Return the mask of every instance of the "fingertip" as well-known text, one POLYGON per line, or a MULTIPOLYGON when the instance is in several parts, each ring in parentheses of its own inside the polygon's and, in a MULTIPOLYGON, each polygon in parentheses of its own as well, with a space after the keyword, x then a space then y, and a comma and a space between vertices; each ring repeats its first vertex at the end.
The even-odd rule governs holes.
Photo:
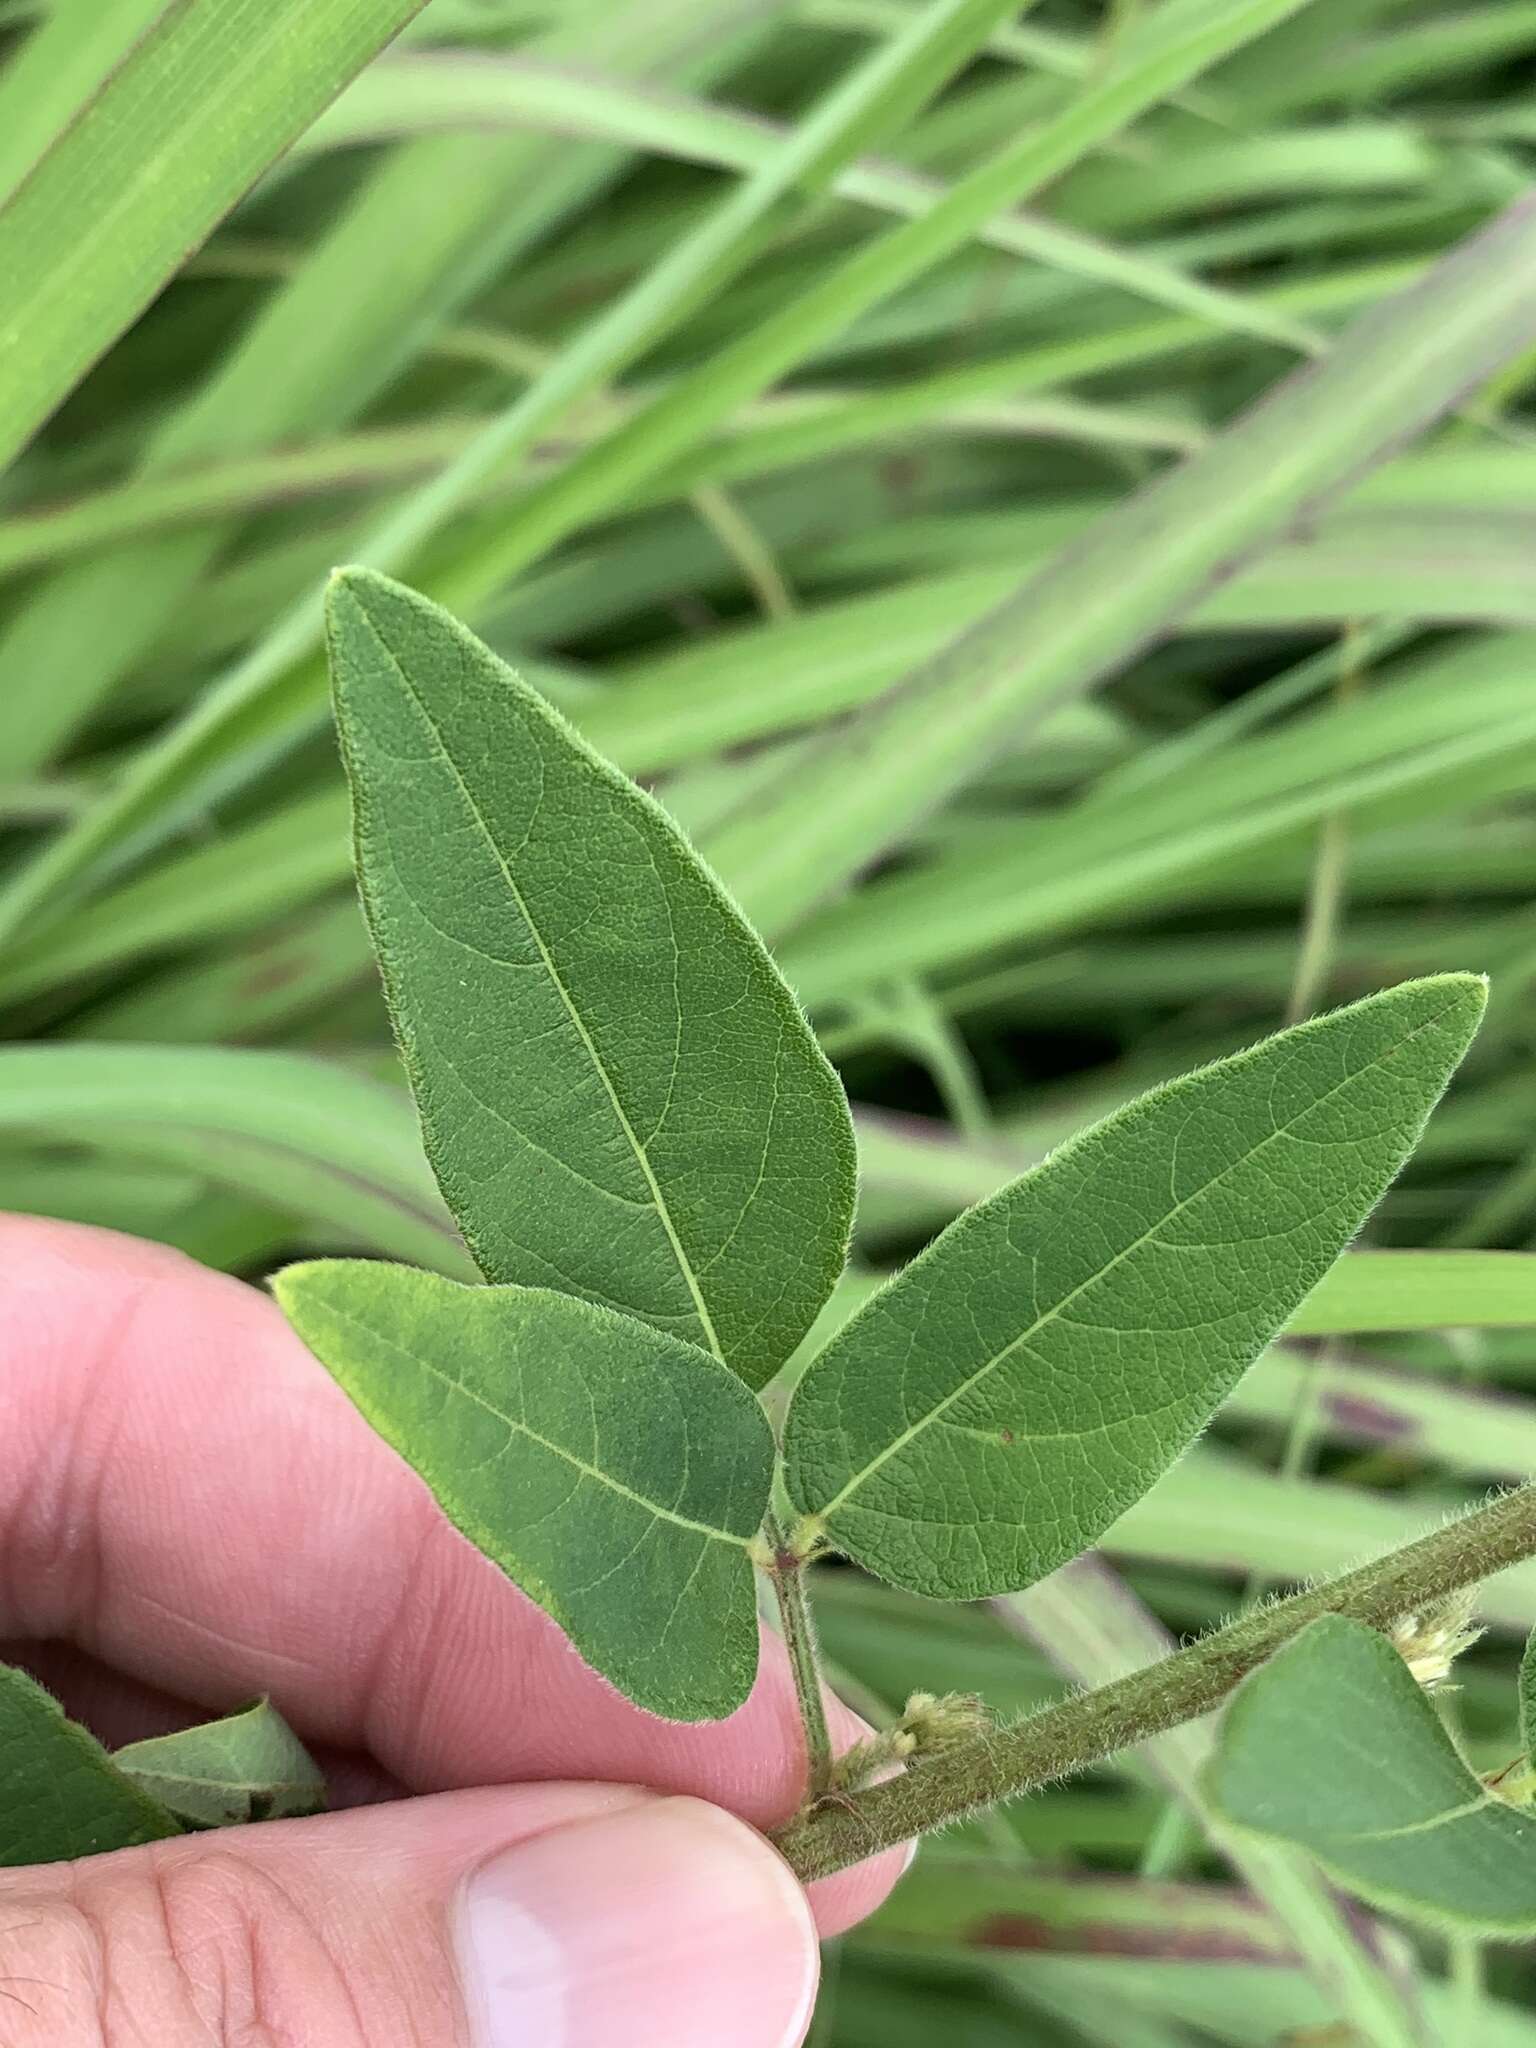
POLYGON ((455 1935, 475 2048, 521 2048, 529 2041, 559 2043, 561 2048, 598 2048, 621 2039, 635 2048, 711 2048, 725 2040, 742 2048, 796 2048, 810 2022, 818 1980, 817 1931, 804 1894, 783 1860, 752 1829, 717 1806, 691 1798, 667 1798, 639 1804, 517 1844, 472 1873, 457 1904, 455 1935))

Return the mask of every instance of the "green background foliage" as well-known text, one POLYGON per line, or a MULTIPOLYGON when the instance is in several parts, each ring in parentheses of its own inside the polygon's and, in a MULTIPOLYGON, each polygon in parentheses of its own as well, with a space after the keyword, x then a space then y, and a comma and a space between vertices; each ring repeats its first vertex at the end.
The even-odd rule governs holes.
MULTIPOLYGON (((0 18, 0 352, 9 346, 0 527, 0 1203, 146 1233, 257 1281, 297 1256, 368 1253, 472 1279, 417 1136, 353 888, 347 811, 320 663, 322 581, 338 561, 372 562, 451 602, 606 755, 655 790, 771 936, 852 1098, 861 1180, 854 1268, 828 1323, 955 1217, 1123 1101, 1298 1018, 1420 974, 1486 968, 1494 994, 1478 1044, 1364 1242, 1228 1399, 1209 1434, 1103 1536, 1101 1601, 939 1607, 843 1566, 822 1570, 817 1600, 834 1677, 878 1721, 916 1684, 977 1691, 1007 1712, 1107 1676, 1258 1592, 1402 1542, 1493 1483, 1536 1474, 1532 1029, 1536 603, 1531 73, 1536 13, 1522 0, 955 5, 923 42, 909 0, 800 0, 747 11, 719 0, 435 0, 278 163, 283 144, 409 10, 350 0, 268 10, 282 63, 245 52, 269 99, 241 124, 176 89, 185 51, 121 86, 155 117, 112 129, 121 161, 62 138, 162 5, 21 2, 0 18), (115 235, 101 190, 162 195, 115 235), (1300 373, 1264 426, 1234 429, 1253 401, 1300 373), (20 280, 48 321, 18 340, 20 280)), ((1261 2047, 1348 2019, 1365 2041, 1536 2044, 1536 1981, 1523 1948, 1491 1946, 1485 1976, 1448 1975, 1440 1936, 1350 1916, 1311 1866, 1214 1823, 1191 1759, 1134 1754, 925 1850, 922 1880, 844 1944, 824 1997, 817 2048, 1042 2042, 1261 2047)), ((1439 1706, 1480 1774, 1519 1757, 1516 1661, 1536 1611, 1536 1567, 1485 1588, 1486 1635, 1439 1706)))

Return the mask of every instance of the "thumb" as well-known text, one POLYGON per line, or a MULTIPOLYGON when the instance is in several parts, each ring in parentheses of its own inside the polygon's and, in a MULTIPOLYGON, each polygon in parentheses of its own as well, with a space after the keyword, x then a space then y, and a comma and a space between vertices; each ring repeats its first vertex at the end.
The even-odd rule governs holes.
POLYGON ((702 1801, 592 1785, 545 1785, 453 1794, 175 1840, 77 1863, 0 1872, 0 2033, 9 2048, 220 2048, 266 2040, 311 2048, 719 2048, 796 2048, 809 2020, 818 1966, 814 1930, 803 1892, 774 1850, 740 1820, 702 1801))

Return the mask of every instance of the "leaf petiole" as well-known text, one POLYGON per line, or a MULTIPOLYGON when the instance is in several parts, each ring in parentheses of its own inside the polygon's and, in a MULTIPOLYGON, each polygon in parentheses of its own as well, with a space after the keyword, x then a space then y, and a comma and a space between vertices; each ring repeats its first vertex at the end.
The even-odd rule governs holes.
POLYGON ((831 1786, 834 1762, 814 1624, 806 1582, 806 1556, 784 1524, 774 1516, 764 1525, 771 1558, 765 1567, 774 1589, 782 1637, 786 1648, 805 1738, 807 1769, 804 1808, 812 1808, 831 1786))

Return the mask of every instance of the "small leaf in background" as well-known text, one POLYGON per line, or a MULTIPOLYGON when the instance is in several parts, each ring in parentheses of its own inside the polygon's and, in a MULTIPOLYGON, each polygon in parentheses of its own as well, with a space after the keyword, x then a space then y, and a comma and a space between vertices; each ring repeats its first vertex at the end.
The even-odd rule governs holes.
POLYGON ((1536 1760, 1536 1629, 1532 1629, 1519 1668, 1519 1725, 1521 1739, 1527 1760, 1536 1760))
POLYGON ((1397 1650, 1376 1632, 1341 1616, 1324 1616, 1308 1626, 1240 1686, 1227 1713, 1219 1752, 1206 1772, 1206 1793, 1231 1824, 1309 1850, 1338 1882, 1379 1905, 1459 1930, 1514 1935, 1536 1934, 1536 1815, 1510 1806, 1471 1772, 1397 1650))
POLYGON ((843 1091, 769 956, 663 811, 590 749, 532 689, 439 608, 374 573, 350 570, 333 583, 329 643, 341 732, 355 799, 359 876, 431 1159, 448 1200, 486 1277, 580 1294, 713 1352, 755 1387, 778 1369, 827 1297, 844 1262, 855 1187, 854 1142, 843 1091))
POLYGON ((629 1317, 542 1289, 467 1286, 407 1268, 363 1261, 320 1261, 288 1268, 272 1284, 285 1314, 372 1425, 425 1479, 448 1518, 562 1626, 583 1658, 638 1704, 667 1719, 700 1720, 725 1716, 745 1700, 755 1675, 758 1645, 754 1577, 747 1549, 768 1508, 774 1446, 761 1406, 717 1359, 629 1317))
POLYGON ((0 1866, 12 1867, 63 1860, 145 1844, 182 1832, 173 1814, 117 1768, 112 1758, 86 1729, 67 1719, 60 1704, 28 1675, 14 1667, 0 1666, 0 1866))
POLYGON ((322 1771, 268 1700, 261 1700, 223 1719, 131 1744, 113 1753, 113 1766, 185 1822, 208 1828, 315 1813, 325 1806, 326 1792, 322 1771))
POLYGON ((1157 1090, 1111 1115, 955 1224, 840 1329, 798 1384, 785 1429, 786 1480, 797 1507, 820 1520, 835 1548, 891 1582, 937 1597, 979 1598, 1026 1586, 1086 1548, 1176 1459, 1351 1238, 1408 1155, 1484 1012, 1485 984, 1469 974, 1410 983, 1304 1025, 1157 1090))

